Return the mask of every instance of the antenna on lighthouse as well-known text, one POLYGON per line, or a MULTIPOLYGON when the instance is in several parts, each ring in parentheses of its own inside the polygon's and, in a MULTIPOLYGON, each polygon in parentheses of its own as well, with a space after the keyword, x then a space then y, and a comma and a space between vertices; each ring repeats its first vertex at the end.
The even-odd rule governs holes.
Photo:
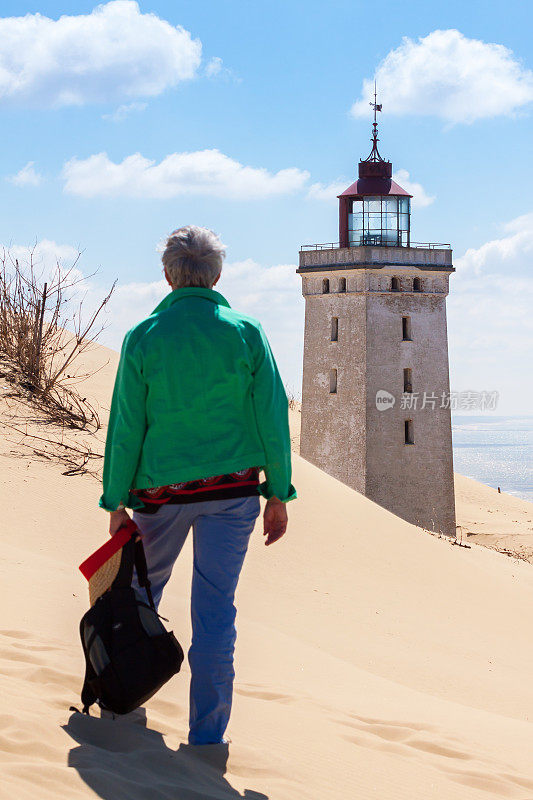
POLYGON ((382 104, 377 104, 377 83, 375 79, 374 96, 374 102, 369 104, 373 107, 374 111, 374 126, 377 126, 377 111, 381 112, 382 110, 382 104))
POLYGON ((378 148, 378 143, 379 139, 378 134, 377 112, 382 112, 382 104, 377 104, 377 84, 375 80, 374 93, 374 102, 370 102, 369 105, 374 109, 374 118, 372 134, 372 142, 373 144, 371 153, 365 161, 370 161, 379 162, 384 160, 379 153, 378 148))

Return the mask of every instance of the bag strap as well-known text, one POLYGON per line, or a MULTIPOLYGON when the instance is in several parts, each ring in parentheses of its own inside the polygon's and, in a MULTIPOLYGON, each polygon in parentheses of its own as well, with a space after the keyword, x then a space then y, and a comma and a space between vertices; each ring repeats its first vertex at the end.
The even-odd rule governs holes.
POLYGON ((144 588, 147 594, 148 599, 151 609, 157 613, 153 599, 151 588, 151 583, 148 577, 148 573, 146 559, 142 540, 135 541, 135 566, 137 574, 137 578, 140 586, 144 588))
POLYGON ((142 539, 136 540, 139 535, 139 529, 131 519, 124 527, 129 527, 131 530, 131 536, 123 546, 119 571, 112 584, 113 588, 122 587, 126 587, 131 585, 133 574, 133 567, 135 566, 139 585, 145 589, 149 602, 151 608, 157 613, 151 590, 151 583, 148 577, 148 572, 142 539))
MULTIPOLYGON (((80 634, 83 652, 85 657, 85 663, 86 667, 84 680, 81 693, 81 700, 83 707, 83 713, 89 715, 89 708, 96 702, 97 698, 90 685, 90 681, 94 680, 97 677, 89 658, 89 649, 86 645, 85 642, 83 626, 83 619, 80 625, 80 634)), ((73 706, 71 709, 77 710, 73 706)))

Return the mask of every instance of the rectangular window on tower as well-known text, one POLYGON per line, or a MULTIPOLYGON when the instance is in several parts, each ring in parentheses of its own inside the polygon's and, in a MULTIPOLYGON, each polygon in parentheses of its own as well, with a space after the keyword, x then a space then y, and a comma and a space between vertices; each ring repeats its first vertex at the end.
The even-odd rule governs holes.
POLYGON ((332 317, 331 324, 331 341, 333 342, 337 342, 338 340, 338 318, 336 317, 332 317))
POLYGON ((337 370, 335 369, 331 369, 330 372, 330 393, 337 393, 337 370))
POLYGON ((413 421, 411 420, 404 420, 404 438, 405 444, 410 444, 410 445, 414 444, 414 440, 413 421))
POLYGON ((412 341, 411 328, 411 318, 408 316, 402 316, 402 335, 403 341, 412 341))
POLYGON ((412 372, 411 368, 404 368, 403 372, 404 380, 404 390, 403 388, 404 393, 413 393, 412 376, 412 372))

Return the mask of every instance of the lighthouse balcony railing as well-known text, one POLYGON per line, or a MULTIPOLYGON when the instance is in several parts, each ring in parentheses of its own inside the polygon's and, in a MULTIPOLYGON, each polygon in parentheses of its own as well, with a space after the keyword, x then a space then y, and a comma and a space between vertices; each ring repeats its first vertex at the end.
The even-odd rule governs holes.
MULTIPOLYGON (((340 249, 340 242, 334 242, 332 243, 324 243, 301 245, 300 252, 321 250, 340 249)), ((431 243, 411 242, 408 246, 404 245, 401 247, 405 248, 407 247, 421 249, 444 249, 451 250, 451 243, 431 243)), ((387 242, 371 242, 371 246, 390 247, 393 246, 387 242)))

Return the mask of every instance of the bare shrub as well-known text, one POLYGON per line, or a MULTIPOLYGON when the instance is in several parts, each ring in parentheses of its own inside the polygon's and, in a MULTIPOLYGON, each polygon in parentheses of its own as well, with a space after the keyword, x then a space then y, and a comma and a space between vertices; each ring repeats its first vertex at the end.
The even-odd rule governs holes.
POLYGON ((293 389, 285 386, 286 393, 288 400, 289 409, 292 410, 301 411, 301 403, 293 389))
POLYGON ((23 391, 54 421, 73 428, 98 430, 100 422, 97 412, 75 386, 98 371, 74 376, 70 374, 77 358, 94 342, 105 328, 94 328, 98 316, 111 297, 116 281, 107 295, 85 324, 82 320, 83 300, 76 311, 69 319, 69 306, 76 294, 70 294, 73 288, 86 278, 75 271, 81 253, 66 270, 57 262, 50 281, 45 282, 35 272, 35 248, 29 252, 28 261, 23 265, 6 249, 0 254, 0 359, 4 367, 3 374, 14 386, 23 391), (66 328, 70 324, 73 330, 66 328))

